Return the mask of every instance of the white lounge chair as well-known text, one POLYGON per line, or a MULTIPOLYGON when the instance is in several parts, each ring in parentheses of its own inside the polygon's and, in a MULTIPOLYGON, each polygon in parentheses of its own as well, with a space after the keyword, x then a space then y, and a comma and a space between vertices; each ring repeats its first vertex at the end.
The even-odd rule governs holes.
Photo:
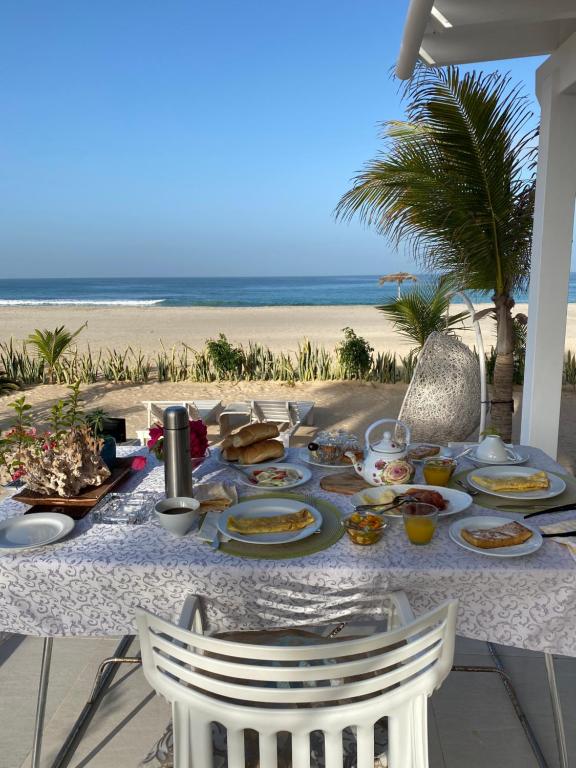
POLYGON ((300 425, 313 425, 314 401, 293 401, 279 400, 275 401, 261 400, 254 400, 247 402, 239 402, 228 405, 219 415, 220 433, 223 438, 240 421, 244 423, 261 422, 272 422, 284 427, 289 436, 294 434, 300 425))
POLYGON ((186 401, 142 401, 147 410, 148 427, 157 422, 162 423, 163 416, 163 412, 167 407, 179 405, 185 407, 189 414, 189 419, 202 419, 206 424, 216 423, 216 419, 217 413, 222 404, 220 400, 190 400, 186 401))
POLYGON ((390 611, 393 621, 389 631, 335 641, 321 636, 311 643, 305 639, 255 642, 250 633, 237 641, 204 635, 199 599, 195 597, 187 599, 178 626, 139 609, 137 615, 144 675, 152 687, 172 704, 174 768, 227 764, 228 768, 245 767, 246 732, 254 732, 260 768, 274 768, 289 764, 294 768, 315 768, 317 753, 323 753, 323 764, 328 768, 387 766, 391 768, 428 768, 427 700, 449 675, 454 654, 456 600, 415 619, 405 595, 401 592, 383 596, 383 608, 390 611), (388 718, 388 755, 375 755, 375 725, 388 718), (225 732, 226 740, 215 745, 213 724, 225 732), (354 762, 347 753, 350 740, 354 762), (212 762, 217 751, 218 762, 212 762))

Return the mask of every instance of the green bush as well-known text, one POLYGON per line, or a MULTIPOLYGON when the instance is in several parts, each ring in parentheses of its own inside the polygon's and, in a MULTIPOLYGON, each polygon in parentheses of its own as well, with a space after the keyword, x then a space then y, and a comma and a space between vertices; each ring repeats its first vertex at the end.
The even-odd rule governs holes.
POLYGON ((366 376, 372 367, 373 361, 373 349, 365 339, 357 335, 352 328, 347 327, 343 329, 344 339, 338 346, 336 352, 341 369, 343 378, 358 379, 366 378, 366 376))
POLYGON ((219 379, 233 379, 238 376, 241 372, 244 356, 242 349, 233 347, 224 334, 220 334, 217 340, 211 339, 207 340, 206 345, 207 353, 215 368, 219 379))

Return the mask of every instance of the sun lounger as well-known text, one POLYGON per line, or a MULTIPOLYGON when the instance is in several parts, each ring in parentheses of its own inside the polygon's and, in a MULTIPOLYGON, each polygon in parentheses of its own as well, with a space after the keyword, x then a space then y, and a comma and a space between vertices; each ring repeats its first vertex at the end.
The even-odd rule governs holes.
POLYGON ((200 418, 208 424, 213 423, 217 423, 217 413, 222 404, 220 400, 190 400, 188 401, 142 401, 147 410, 148 427, 157 422, 162 423, 163 411, 168 407, 178 405, 186 408, 190 419, 196 419, 200 418))
POLYGON ((222 437, 229 433, 235 426, 239 426, 239 422, 245 423, 250 422, 273 422, 278 424, 281 430, 289 432, 289 436, 293 435, 300 426, 313 424, 313 415, 314 401, 291 401, 281 400, 277 401, 257 400, 247 402, 239 402, 228 405, 219 415, 220 433, 222 437))

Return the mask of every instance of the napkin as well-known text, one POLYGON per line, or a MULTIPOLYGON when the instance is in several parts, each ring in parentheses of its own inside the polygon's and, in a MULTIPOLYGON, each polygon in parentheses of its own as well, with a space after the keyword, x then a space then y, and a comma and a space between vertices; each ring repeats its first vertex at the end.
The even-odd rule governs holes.
MULTIPOLYGON (((218 525, 217 525, 221 512, 216 510, 211 510, 206 513, 200 529, 198 532, 196 537, 201 540, 211 542, 217 540, 218 530, 218 525)), ((220 541, 230 541, 229 537, 220 533, 220 541)))
POLYGON ((237 492, 235 486, 224 482, 212 482, 214 483, 195 484, 193 491, 194 498, 200 502, 200 513, 208 512, 212 510, 224 510, 238 502, 237 492))
MULTIPOLYGON (((576 528, 576 520, 572 519, 557 523, 540 526, 541 531, 547 533, 560 533, 573 530, 576 528)), ((568 548, 572 556, 576 561, 576 534, 572 537, 551 538, 551 540, 555 541, 568 547, 568 548)))

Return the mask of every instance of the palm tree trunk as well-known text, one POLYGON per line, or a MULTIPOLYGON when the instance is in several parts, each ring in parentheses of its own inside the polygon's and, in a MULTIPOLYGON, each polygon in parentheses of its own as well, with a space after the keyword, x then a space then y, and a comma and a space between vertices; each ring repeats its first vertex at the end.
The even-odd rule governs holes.
POLYGON ((508 294, 500 294, 493 297, 496 308, 497 340, 491 404, 491 425, 498 433, 505 442, 510 442, 512 437, 513 389, 514 360, 513 356, 514 342, 514 333, 513 320, 511 312, 514 302, 508 294))

